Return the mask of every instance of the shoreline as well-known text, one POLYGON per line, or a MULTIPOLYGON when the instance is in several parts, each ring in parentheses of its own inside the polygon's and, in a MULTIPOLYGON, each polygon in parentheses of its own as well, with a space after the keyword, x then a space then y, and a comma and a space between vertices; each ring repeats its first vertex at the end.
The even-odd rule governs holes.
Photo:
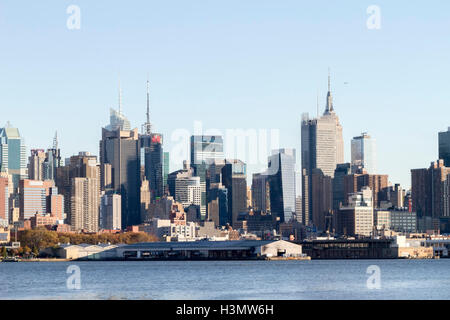
POLYGON ((406 258, 364 259, 313 259, 310 257, 266 257, 268 258, 252 259, 74 259, 52 258, 24 259, 19 259, 15 261, 0 261, 0 263, 5 262, 22 262, 26 263, 41 262, 146 262, 153 261, 151 262, 164 261, 164 262, 171 261, 211 261, 209 262, 218 261, 287 261, 285 262, 292 261, 363 261, 386 260, 443 260, 438 258, 406 258))

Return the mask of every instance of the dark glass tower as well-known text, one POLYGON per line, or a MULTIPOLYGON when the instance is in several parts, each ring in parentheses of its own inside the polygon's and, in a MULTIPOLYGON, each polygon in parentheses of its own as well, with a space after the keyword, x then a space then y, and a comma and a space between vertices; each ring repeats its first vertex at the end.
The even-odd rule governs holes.
POLYGON ((157 133, 153 133, 149 135, 145 134, 140 136, 141 148, 143 148, 144 158, 144 170, 146 178, 149 182, 150 189, 152 200, 153 201, 163 196, 164 192, 163 171, 164 163, 163 140, 163 136, 157 133))
POLYGON ((450 128, 449 126, 448 131, 439 133, 439 159, 445 160, 444 161, 444 166, 449 167, 450 167, 450 128))
POLYGON ((230 223, 232 225, 237 222, 239 214, 247 212, 247 194, 246 171, 246 164, 240 160, 227 160, 222 170, 222 184, 227 188, 228 192, 228 216, 227 223, 230 223))
POLYGON ((129 131, 118 130, 110 131, 103 128, 102 135, 102 139, 100 142, 100 153, 101 171, 102 187, 108 186, 108 191, 112 191, 120 194, 122 198, 122 230, 128 226, 139 224, 140 222, 140 143, 137 129, 129 131))
POLYGON ((280 218, 280 222, 288 222, 292 219, 295 212, 295 198, 296 194, 295 189, 295 149, 281 149, 276 151, 269 158, 268 178, 270 187, 270 208, 272 215, 275 215, 280 218))

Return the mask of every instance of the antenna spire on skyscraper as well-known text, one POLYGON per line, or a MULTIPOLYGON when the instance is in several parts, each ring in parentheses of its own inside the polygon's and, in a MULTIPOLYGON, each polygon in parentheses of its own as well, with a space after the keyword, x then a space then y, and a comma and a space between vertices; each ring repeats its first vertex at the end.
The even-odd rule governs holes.
POLYGON ((58 135, 57 131, 55 131, 55 135, 53 141, 53 148, 54 150, 58 150, 58 135))
POLYGON ((317 90, 316 104, 317 112, 317 118, 319 118, 319 90, 317 90))
POLYGON ((152 134, 151 133, 150 113, 150 87, 149 78, 147 74, 147 105, 146 118, 146 122, 143 126, 143 132, 148 135, 152 134))
POLYGON ((328 68, 328 91, 331 92, 331 79, 330 72, 330 68, 328 68))
POLYGON ((333 100, 331 90, 331 81, 330 68, 328 68, 328 89, 326 107, 325 114, 329 114, 329 113, 334 111, 333 104, 333 100))
POLYGON ((120 77, 119 78, 119 111, 118 109, 120 116, 122 113, 122 92, 121 88, 120 77))

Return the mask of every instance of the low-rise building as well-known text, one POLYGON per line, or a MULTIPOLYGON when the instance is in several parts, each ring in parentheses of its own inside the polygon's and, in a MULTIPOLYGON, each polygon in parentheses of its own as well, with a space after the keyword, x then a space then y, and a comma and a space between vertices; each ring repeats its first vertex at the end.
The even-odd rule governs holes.
POLYGON ((394 208, 396 209, 380 210, 375 210, 374 215, 374 223, 378 231, 379 230, 391 230, 396 232, 407 233, 415 233, 417 230, 417 216, 415 212, 410 212, 405 208, 394 208))
POLYGON ((30 218, 31 228, 34 229, 43 226, 51 226, 55 225, 57 221, 57 217, 49 214, 36 214, 30 218))
POLYGON ((141 243, 123 246, 116 248, 117 258, 122 259, 179 259, 183 260, 190 259, 232 260, 253 259, 262 259, 268 257, 303 257, 302 246, 297 244, 281 240, 268 240, 264 241, 256 240, 239 240, 237 241, 201 241, 179 242, 163 242, 141 243))
POLYGON ((80 244, 76 245, 70 244, 64 244, 59 247, 60 248, 54 249, 51 248, 44 250, 47 253, 55 256, 62 259, 79 260, 104 260, 113 259, 116 257, 116 253, 115 249, 119 246, 116 245, 106 244, 90 245, 92 244, 80 244))
POLYGON ((10 242, 10 231, 8 229, 4 228, 0 228, 0 244, 5 244, 10 242))

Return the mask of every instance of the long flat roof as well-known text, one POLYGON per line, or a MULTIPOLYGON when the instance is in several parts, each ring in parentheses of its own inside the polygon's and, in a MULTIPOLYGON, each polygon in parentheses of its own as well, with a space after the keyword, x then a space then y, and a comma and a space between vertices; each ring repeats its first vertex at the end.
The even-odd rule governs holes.
POLYGON ((266 245, 281 240, 238 240, 234 241, 197 241, 175 242, 155 242, 139 243, 122 246, 117 249, 125 249, 123 250, 132 249, 130 250, 137 249, 143 250, 148 249, 157 249, 166 250, 170 249, 174 250, 215 249, 223 250, 224 249, 250 249, 254 247, 258 247, 266 245))

